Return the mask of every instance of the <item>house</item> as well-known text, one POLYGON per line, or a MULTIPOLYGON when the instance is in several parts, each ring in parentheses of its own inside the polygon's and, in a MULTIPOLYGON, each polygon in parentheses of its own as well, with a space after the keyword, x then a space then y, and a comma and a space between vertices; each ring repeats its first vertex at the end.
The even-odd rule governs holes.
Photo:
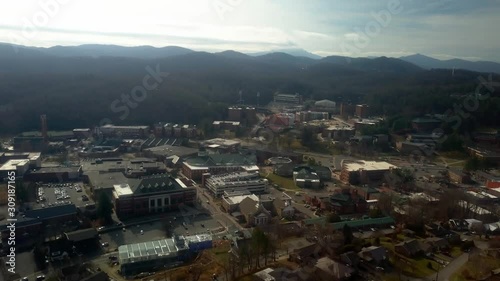
POLYGON ((253 280, 256 281, 277 281, 286 280, 288 279, 284 279, 292 272, 289 269, 282 267, 278 268, 267 268, 253 274, 253 280))
POLYGON ((263 206, 260 202, 256 201, 249 197, 247 197, 241 201, 239 206, 241 214, 245 218, 247 225, 252 225, 256 226, 265 225, 271 220, 271 213, 267 210, 263 206))
POLYGON ((448 176, 450 181, 455 183, 464 184, 471 183, 471 178, 469 174, 464 172, 464 171, 457 169, 452 168, 448 169, 448 176))
POLYGON ((289 260, 295 262, 295 263, 304 265, 310 261, 318 257, 322 252, 322 248, 319 244, 315 243, 307 242, 305 242, 300 244, 300 246, 295 248, 289 255, 289 260))
POLYGON ((323 281, 332 281, 330 280, 340 281, 349 280, 353 276, 354 270, 351 268, 335 261, 334 261, 328 257, 324 257, 319 259, 318 259, 315 265, 314 280, 323 281))
POLYGON ((342 192, 337 192, 330 196, 328 200, 329 206, 331 210, 340 215, 345 214, 363 213, 367 211, 367 203, 365 199, 357 194, 357 190, 343 189, 342 192))
POLYGON ((395 252, 407 257, 411 258, 415 257, 424 253, 424 252, 419 241, 415 239, 410 240, 404 241, 395 245, 395 252))
POLYGON ((364 186, 362 187, 358 187, 357 190, 357 194, 361 196, 366 200, 371 200, 378 199, 380 196, 380 191, 374 188, 368 186, 364 186))
POLYGON ((360 261, 360 257, 353 251, 349 251, 340 255, 340 260, 345 264, 353 268, 357 267, 360 261))
POLYGON ((357 255, 364 261, 371 263, 375 265, 383 265, 388 259, 388 251, 384 247, 378 246, 372 246, 364 248, 357 255))
POLYGON ((280 218, 291 219, 294 217, 295 213, 295 209, 292 205, 292 201, 290 196, 285 193, 283 193, 283 198, 277 198, 273 200, 273 206, 277 216, 280 218))
POLYGON ((433 251, 438 251, 446 249, 448 249, 450 246, 449 242, 446 239, 438 237, 431 237, 425 239, 425 243, 427 243, 431 246, 433 251))

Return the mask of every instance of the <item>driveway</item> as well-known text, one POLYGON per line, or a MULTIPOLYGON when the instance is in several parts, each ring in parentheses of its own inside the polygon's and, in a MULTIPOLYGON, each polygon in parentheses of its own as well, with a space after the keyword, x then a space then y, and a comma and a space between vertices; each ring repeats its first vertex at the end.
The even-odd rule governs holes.
POLYGON ((427 277, 427 280, 448 281, 452 274, 459 270, 462 266, 466 264, 469 258, 469 253, 464 253, 451 262, 444 268, 439 271, 439 274, 437 273, 427 277))

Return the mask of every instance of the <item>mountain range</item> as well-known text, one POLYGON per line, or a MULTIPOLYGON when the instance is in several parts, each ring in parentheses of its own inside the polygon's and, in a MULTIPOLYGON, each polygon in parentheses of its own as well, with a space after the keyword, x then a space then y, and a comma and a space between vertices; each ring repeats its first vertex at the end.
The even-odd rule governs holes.
MULTIPOLYGON (((426 69, 431 66, 426 63, 423 67, 399 58, 380 57, 372 58, 352 58, 340 56, 313 58, 303 55, 295 56, 286 52, 277 52, 250 55, 230 50, 216 53, 200 52, 178 47, 153 48, 148 46, 132 47, 89 45, 66 47, 38 48, 0 44, 0 133, 14 133, 39 129, 39 116, 46 113, 52 130, 60 130, 94 126, 106 118, 115 124, 150 124, 161 121, 200 125, 208 129, 214 120, 227 120, 227 105, 240 103, 240 90, 245 104, 262 105, 272 102, 274 93, 299 93, 307 100, 329 99, 337 102, 368 103, 373 114, 418 116, 423 114, 446 112, 455 101, 451 98, 452 94, 469 92, 477 87, 479 72, 456 69, 453 74, 447 69, 426 69), (124 103, 124 98, 143 84, 158 86, 136 99, 137 103, 124 103)), ((477 119, 486 124, 500 120, 492 112, 499 112, 491 99, 487 104, 492 108, 482 111, 488 118, 477 119)), ((493 81, 499 80, 500 76, 494 74, 493 81)))
POLYGON ((265 52, 251 53, 246 54, 230 50, 216 53, 197 52, 186 48, 175 46, 169 46, 160 48, 149 46, 126 47, 122 46, 90 44, 77 46, 56 46, 47 48, 35 47, 30 47, 0 43, 0 59, 25 58, 47 59, 51 57, 56 60, 60 58, 89 58, 116 57, 134 59, 163 59, 187 55, 198 56, 194 53, 211 54, 228 59, 246 60, 250 62, 261 62, 275 64, 285 64, 306 67, 327 62, 350 67, 378 70, 382 70, 380 63, 389 63, 398 64, 397 68, 409 69, 413 68, 404 62, 410 63, 417 67, 424 69, 461 69, 479 72, 487 72, 500 73, 500 63, 488 61, 469 61, 460 59, 440 60, 420 54, 416 54, 397 58, 374 57, 360 58, 352 58, 341 56, 334 56, 322 57, 301 49, 282 49, 265 52))

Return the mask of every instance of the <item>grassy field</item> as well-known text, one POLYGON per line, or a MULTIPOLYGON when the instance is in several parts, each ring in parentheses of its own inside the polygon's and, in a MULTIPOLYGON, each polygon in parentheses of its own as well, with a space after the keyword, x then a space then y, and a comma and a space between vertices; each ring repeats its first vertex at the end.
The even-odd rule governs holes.
POLYGON ((461 269, 451 276, 450 280, 455 281, 475 280, 479 280, 489 275, 490 272, 495 269, 500 268, 500 260, 493 257, 487 256, 477 255, 479 256, 471 257, 470 259, 461 269))
POLYGON ((291 190, 300 190, 300 188, 296 186, 292 179, 290 178, 285 178, 272 173, 268 173, 270 174, 262 174, 260 175, 268 179, 271 183, 272 184, 276 184, 281 188, 291 190))

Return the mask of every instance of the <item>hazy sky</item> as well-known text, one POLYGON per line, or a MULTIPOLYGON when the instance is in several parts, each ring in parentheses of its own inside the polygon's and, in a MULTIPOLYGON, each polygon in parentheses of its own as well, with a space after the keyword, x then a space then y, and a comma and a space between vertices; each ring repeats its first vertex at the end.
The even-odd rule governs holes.
POLYGON ((216 51, 232 49, 243 52, 254 52, 281 49, 301 48, 319 55, 376 56, 383 55, 396 57, 416 53, 420 53, 442 59, 454 57, 476 60, 489 60, 500 61, 500 40, 498 29, 500 25, 500 0, 441 0, 435 1, 413 0, 300 0, 149 0, 133 1, 123 0, 2 0, 0 12, 0 42, 4 42, 32 46, 76 45, 85 44, 113 44, 129 46, 145 45, 160 46, 177 45, 197 50, 216 51))

